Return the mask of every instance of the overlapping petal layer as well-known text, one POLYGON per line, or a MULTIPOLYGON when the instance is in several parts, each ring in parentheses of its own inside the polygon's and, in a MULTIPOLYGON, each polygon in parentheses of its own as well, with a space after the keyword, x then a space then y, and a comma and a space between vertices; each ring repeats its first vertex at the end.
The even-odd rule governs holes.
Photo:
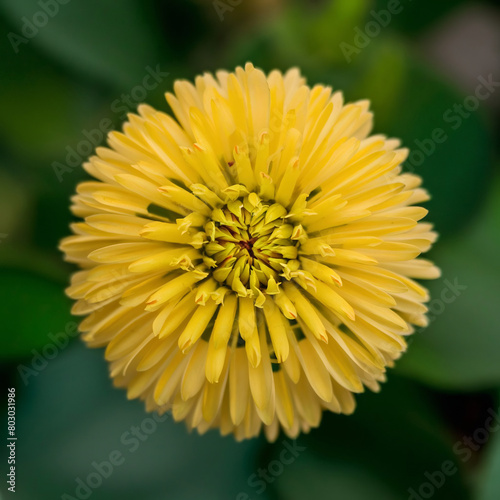
POLYGON ((116 385, 127 389, 128 398, 143 398, 149 411, 172 411, 174 418, 201 432, 217 426, 223 434, 234 433, 237 439, 255 437, 263 427, 269 440, 275 439, 281 427, 291 437, 319 425, 323 409, 350 414, 355 406, 353 394, 368 388, 377 391, 386 371, 406 348, 405 338, 425 322, 427 291, 414 279, 433 279, 440 273, 432 263, 419 257, 437 239, 430 223, 419 222, 427 211, 417 205, 429 198, 418 176, 401 171, 407 153, 396 140, 371 134, 372 118, 367 100, 345 104, 341 93, 320 85, 309 88, 297 69, 266 75, 249 64, 233 73, 222 71, 197 77, 195 83, 176 81, 173 94, 165 95, 177 119, 142 104, 120 131, 108 134, 109 147, 100 147, 83 167, 97 180, 81 183, 73 200, 73 213, 84 221, 72 225, 73 234, 60 245, 68 260, 82 269, 73 276, 68 295, 77 300, 73 313, 87 316, 79 326, 89 347, 103 347, 116 385))

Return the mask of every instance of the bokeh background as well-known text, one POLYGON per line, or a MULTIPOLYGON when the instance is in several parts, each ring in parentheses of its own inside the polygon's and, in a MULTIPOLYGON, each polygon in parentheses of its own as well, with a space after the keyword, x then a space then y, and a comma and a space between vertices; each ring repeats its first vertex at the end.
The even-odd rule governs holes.
MULTIPOLYGON (((500 92, 500 10, 495 2, 448 0, 257 0, 0 0, 0 354, 5 385, 17 388, 17 499, 168 500, 282 499, 417 500, 422 498, 492 500, 500 499, 500 340, 498 306, 500 295, 500 193, 498 133, 500 92), (406 166, 421 175, 433 198, 427 205, 441 237, 430 255, 443 269, 443 278, 432 283, 431 325, 414 336, 407 354, 399 361, 380 393, 358 395, 358 409, 352 417, 325 414, 321 427, 293 443, 281 436, 273 446, 260 439, 239 443, 214 431, 200 437, 168 419, 155 422, 138 401, 128 402, 123 391, 112 389, 102 351, 87 350, 74 334, 74 322, 64 290, 72 270, 57 250, 59 239, 68 233, 70 196, 85 175, 79 164, 113 127, 120 127, 126 113, 143 101, 167 111, 163 95, 176 78, 191 78, 201 72, 234 67, 249 61, 267 71, 299 66, 311 84, 321 82, 344 90, 347 100, 370 98, 373 104, 376 131, 399 137, 414 151, 406 166), (116 460, 112 472, 102 461, 116 460)), ((6 449, 7 389, 2 396, 2 451, 6 449)), ((0 498, 10 498, 5 479, 6 459, 1 458, 0 498)))

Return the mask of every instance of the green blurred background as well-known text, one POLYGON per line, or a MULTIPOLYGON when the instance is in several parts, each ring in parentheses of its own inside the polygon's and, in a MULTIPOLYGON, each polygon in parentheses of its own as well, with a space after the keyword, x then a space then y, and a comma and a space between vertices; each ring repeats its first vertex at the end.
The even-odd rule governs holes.
MULTIPOLYGON (((16 498, 20 500, 89 498, 93 500, 280 499, 418 500, 422 498, 492 500, 500 499, 500 338, 497 303, 500 296, 500 193, 498 135, 500 100, 500 10, 495 3, 452 0, 318 0, 302 1, 268 0, 0 0, 0 290, 2 375, 8 387, 16 387, 17 415, 16 498), (69 302, 63 292, 73 268, 63 263, 56 246, 70 224, 69 198, 85 175, 79 164, 111 127, 119 127, 125 115, 143 101, 167 111, 163 96, 177 78, 192 78, 202 71, 230 68, 249 61, 267 71, 299 66, 311 84, 321 82, 344 90, 347 99, 370 98, 373 104, 376 131, 399 137, 413 150, 407 168, 421 174, 433 197, 427 206, 441 236, 431 256, 443 270, 443 278, 432 283, 431 326, 413 337, 408 353, 399 361, 379 395, 360 394, 356 413, 349 417, 325 414, 321 427, 291 443, 282 436, 271 446, 262 438, 238 444, 214 431, 202 437, 187 432, 183 424, 151 420, 139 402, 126 402, 125 392, 112 389, 101 351, 88 350, 75 337, 69 302), (112 472, 101 462, 115 459, 112 472)), ((7 458, 1 457, 0 498, 9 498, 4 472, 7 458)), ((2 399, 2 429, 6 429, 7 388, 2 399)))

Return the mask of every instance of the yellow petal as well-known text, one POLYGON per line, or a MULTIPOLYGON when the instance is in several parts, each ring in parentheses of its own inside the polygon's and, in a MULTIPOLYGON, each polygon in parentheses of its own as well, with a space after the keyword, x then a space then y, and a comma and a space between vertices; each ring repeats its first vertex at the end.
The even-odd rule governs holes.
POLYGON ((289 346, 286 332, 281 312, 272 300, 268 300, 264 306, 264 312, 275 355, 278 362, 281 363, 287 359, 289 351, 289 346))
POLYGON ((244 348, 236 348, 233 354, 230 365, 229 382, 229 403, 231 419, 234 425, 239 425, 244 418, 247 407, 249 391, 249 381, 247 357, 244 348))

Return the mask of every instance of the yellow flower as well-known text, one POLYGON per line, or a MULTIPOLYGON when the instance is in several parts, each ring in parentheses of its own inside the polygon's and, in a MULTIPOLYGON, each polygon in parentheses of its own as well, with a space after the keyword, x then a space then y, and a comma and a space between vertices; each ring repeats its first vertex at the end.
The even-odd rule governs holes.
POLYGON ((172 411, 173 417, 202 432, 214 427, 239 439, 254 437, 264 428, 268 440, 275 440, 281 427, 290 438, 319 425, 323 410, 349 414, 355 409, 354 395, 367 387, 377 392, 387 370, 406 348, 405 337, 426 323, 428 292, 412 278, 436 279, 439 269, 417 256, 429 249, 436 236, 430 224, 418 222, 428 211, 415 205, 429 199, 418 176, 401 172, 408 150, 399 148, 399 141, 370 133, 373 124, 368 101, 344 104, 342 93, 319 84, 310 89, 297 69, 267 75, 250 64, 231 73, 222 71, 197 77, 194 84, 178 80, 166 98, 177 119, 143 104, 131 115, 122 132, 110 132, 107 143, 83 167, 97 180, 80 184, 73 200, 73 214, 85 220, 72 225, 73 234, 60 245, 67 259, 83 269, 74 274, 68 294, 77 301, 72 312, 87 316, 79 326, 90 347, 103 347, 115 385, 127 388, 128 398, 141 398, 149 411, 172 411))

